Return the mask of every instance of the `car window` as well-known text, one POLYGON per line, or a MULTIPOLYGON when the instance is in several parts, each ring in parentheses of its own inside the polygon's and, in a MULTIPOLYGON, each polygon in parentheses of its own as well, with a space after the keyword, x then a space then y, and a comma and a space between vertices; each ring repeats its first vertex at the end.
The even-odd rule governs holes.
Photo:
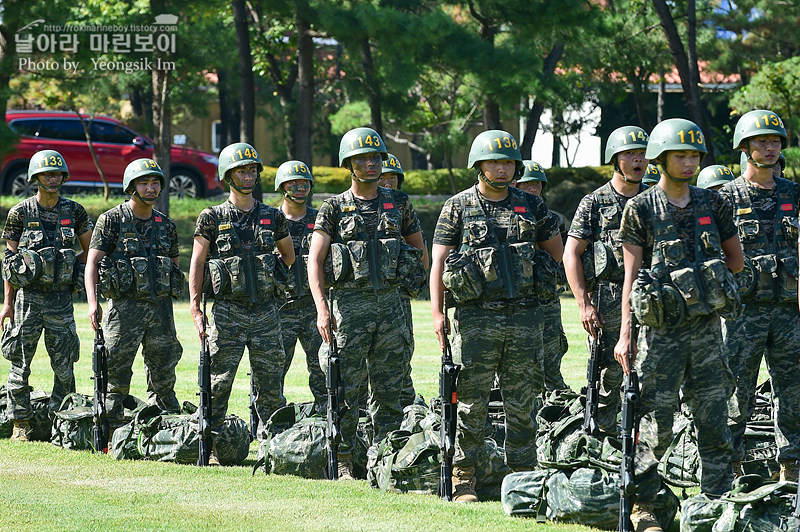
POLYGON ((9 126, 16 132, 19 134, 24 135, 36 136, 41 122, 41 119, 17 119, 9 122, 9 126))
POLYGON ((50 138, 64 140, 81 141, 85 141, 86 139, 83 127, 78 119, 44 119, 41 123, 38 136, 42 138, 50 138))
POLYGON ((101 142, 121 144, 132 144, 133 138, 137 135, 128 129, 115 124, 101 121, 93 121, 91 131, 92 140, 96 142, 101 142))

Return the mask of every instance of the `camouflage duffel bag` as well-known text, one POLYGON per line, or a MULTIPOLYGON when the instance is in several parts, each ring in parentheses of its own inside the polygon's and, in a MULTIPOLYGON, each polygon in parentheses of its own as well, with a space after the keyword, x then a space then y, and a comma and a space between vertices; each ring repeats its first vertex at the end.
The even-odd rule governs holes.
MULTIPOLYGON (((93 449, 93 398, 77 393, 72 393, 67 395, 54 415, 52 423, 51 442, 55 445, 66 449, 79 450, 86 450, 93 449)), ((123 421, 132 419, 136 411, 145 406, 143 401, 130 395, 123 400, 123 421)))
POLYGON ((764 532, 797 530, 796 525, 791 524, 793 508, 793 498, 797 492, 797 484, 792 482, 770 482, 757 475, 745 475, 734 480, 732 490, 717 499, 711 499, 702 494, 689 498, 681 504, 680 532, 730 532, 751 531, 764 532))
MULTIPOLYGON (((111 452, 115 459, 139 459, 186 464, 197 464, 199 456, 199 442, 197 406, 185 401, 179 414, 165 414, 155 405, 148 406, 138 411, 131 422, 115 431, 111 444, 111 452)), ((221 430, 213 439, 220 465, 236 465, 247 457, 249 451, 250 437, 246 422, 237 416, 230 414, 225 417, 221 430)))
POLYGON ((269 438, 273 437, 290 428, 298 422, 314 414, 315 403, 312 401, 309 402, 291 403, 276 410, 270 417, 265 426, 269 438))
MULTIPOLYGON (((253 472, 260 471, 267 473, 299 476, 304 478, 319 479, 325 478, 325 469, 327 462, 326 419, 318 415, 312 415, 300 419, 289 428, 261 442, 253 472)), ((366 460, 367 449, 373 433, 370 418, 363 414, 359 419, 355 439, 350 446, 355 478, 366 478, 366 460)))
MULTIPOLYGON (((535 518, 539 522, 549 521, 580 524, 614 531, 617 527, 620 501, 619 474, 599 468, 582 467, 572 471, 552 468, 508 474, 504 479, 501 491, 501 499, 505 513, 512 516, 535 518)), ((637 491, 640 496, 654 501, 654 513, 664 529, 668 529, 674 520, 679 504, 677 497, 660 480, 654 468, 637 480, 637 491)))
MULTIPOLYGON (((33 431, 29 439, 35 441, 49 441, 51 436, 51 427, 52 423, 49 413, 49 408, 50 394, 44 391, 35 390, 30 386, 30 408, 33 416, 28 420, 33 431)), ((7 411, 7 398, 6 385, 0 386, 0 438, 10 438, 13 432, 13 420, 9 415, 7 411)))
POLYGON ((680 412, 675 413, 673 423, 673 440, 659 462, 659 472, 666 483, 678 487, 686 488, 700 485, 701 466, 697 444, 696 434, 691 415, 686 408, 682 407, 680 412))
POLYGON ((431 430, 414 433, 404 430, 397 430, 389 433, 386 438, 372 447, 369 452, 368 479, 372 487, 387 491, 423 493, 437 493, 440 473, 439 444, 438 439, 431 430))

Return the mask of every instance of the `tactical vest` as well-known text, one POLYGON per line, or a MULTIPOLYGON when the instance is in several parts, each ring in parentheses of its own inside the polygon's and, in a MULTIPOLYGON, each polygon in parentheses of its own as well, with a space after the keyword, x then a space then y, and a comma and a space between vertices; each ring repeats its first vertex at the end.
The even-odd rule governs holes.
POLYGON ((543 299, 552 299, 557 293, 557 264, 547 252, 536 249, 536 220, 522 191, 509 187, 509 199, 513 213, 507 232, 506 241, 502 243, 495 233, 481 204, 477 185, 460 194, 463 202, 463 228, 460 248, 447 257, 443 274, 443 283, 458 304, 471 302, 480 303, 537 296, 543 299))
MULTIPOLYGON (((624 265, 622 251, 622 243, 619 238, 619 233, 623 210, 623 206, 620 201, 610 182, 593 192, 598 215, 597 219, 599 224, 593 237, 594 270, 596 279, 617 283, 622 283, 624 276, 624 265)), ((648 188, 646 185, 640 185, 640 192, 648 188)))
POLYGON ((71 290, 73 286, 73 277, 76 254, 73 248, 76 242, 74 210, 70 201, 60 197, 57 204, 58 214, 58 219, 52 243, 44 230, 40 219, 38 203, 34 196, 21 202, 20 208, 24 217, 24 227, 19 241, 17 254, 21 257, 34 251, 40 259, 40 273, 34 275, 27 285, 32 289, 43 290, 71 290))
POLYGON ((257 201, 254 208, 257 212, 252 245, 250 250, 246 251, 232 222, 234 206, 227 201, 211 208, 218 221, 218 228, 216 240, 216 255, 207 260, 215 299, 233 301, 252 304, 274 297, 276 287, 275 278, 276 260, 276 245, 274 232, 276 225, 276 209, 257 201))
POLYGON ((743 298, 761 302, 796 302, 797 298, 798 261, 797 254, 797 236, 794 224, 797 220, 797 212, 794 204, 793 185, 789 180, 775 177, 777 206, 773 223, 773 230, 770 234, 760 221, 751 201, 747 182, 742 176, 725 186, 733 199, 734 219, 746 259, 745 274, 737 276, 743 298))
POLYGON ((153 223, 148 250, 142 237, 136 229, 134 215, 127 202, 116 207, 120 217, 119 235, 116 247, 108 258, 101 261, 99 271, 101 293, 109 299, 128 298, 142 300, 153 300, 168 296, 179 297, 183 290, 183 275, 169 256, 170 244, 166 224, 166 216, 156 210, 153 211, 153 223))
POLYGON ((403 246, 402 231, 402 213, 398 207, 392 189, 378 187, 378 221, 374 236, 370 238, 363 218, 357 207, 352 191, 348 190, 342 194, 342 201, 339 205, 340 216, 336 233, 331 249, 334 275, 333 285, 337 288, 379 290, 396 284, 398 264, 403 246))
POLYGON ((684 319, 710 314, 716 311, 729 318, 737 316, 741 310, 739 295, 733 275, 723 260, 720 237, 707 193, 702 189, 690 187, 691 202, 694 208, 695 257, 691 262, 683 241, 679 237, 668 208, 668 200, 661 187, 652 187, 641 197, 652 215, 654 233, 650 268, 641 272, 634 284, 631 296, 631 306, 640 322, 653 327, 669 326, 674 327, 680 325, 684 319))
MULTIPOLYGON (((294 300, 305 296, 310 295, 310 290, 308 276, 308 257, 311 237, 314 231, 315 223, 313 222, 298 221, 294 222, 289 219, 288 224, 303 224, 303 230, 299 245, 294 246, 295 256, 295 261, 290 268, 290 283, 286 291, 287 300, 294 300)), ((315 208, 307 208, 307 213, 304 219, 308 219, 315 218, 318 212, 315 208)))

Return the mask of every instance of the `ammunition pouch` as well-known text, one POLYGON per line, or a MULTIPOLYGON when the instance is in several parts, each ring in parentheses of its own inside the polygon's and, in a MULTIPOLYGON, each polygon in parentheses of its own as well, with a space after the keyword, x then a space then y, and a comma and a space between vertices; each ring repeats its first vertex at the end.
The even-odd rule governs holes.
POLYGON ((172 264, 169 276, 170 284, 170 290, 169 295, 174 299, 180 299, 183 295, 186 282, 184 273, 182 271, 173 261, 170 261, 172 264))
POLYGON ((550 254, 543 250, 537 249, 535 253, 534 270, 536 277, 535 293, 542 299, 547 301, 552 300, 558 297, 558 278, 559 264, 554 260, 550 254))
POLYGON ((456 303, 461 304, 476 300, 482 296, 484 281, 483 273, 478 260, 476 250, 468 249, 463 252, 451 251, 445 261, 442 277, 443 284, 453 298, 456 303))
POLYGON ((696 273, 695 267, 690 267, 672 271, 669 274, 672 285, 677 289, 684 301, 687 317, 692 318, 698 316, 710 314, 713 310, 708 303, 706 299, 702 284, 696 273))
POLYGON ((683 322, 686 311, 682 295, 671 285, 662 283, 654 277, 648 275, 646 281, 638 277, 634 282, 629 299, 631 310, 640 324, 655 328, 666 327, 670 328, 675 327, 683 322))
POLYGON ((117 299, 123 297, 147 300, 169 296, 176 298, 181 296, 183 292, 184 276, 171 258, 162 256, 156 256, 149 259, 145 257, 121 257, 114 259, 106 255, 100 262, 98 269, 100 292, 106 299, 117 299))
POLYGON ((397 283, 401 290, 413 298, 417 298, 427 283, 427 272, 422 261, 422 250, 418 249, 412 245, 402 242, 400 248, 397 265, 397 283))
POLYGON ((737 283, 739 294, 742 299, 749 295, 753 290, 755 286, 755 269, 751 259, 744 254, 744 264, 743 269, 739 272, 734 274, 734 277, 737 283))
MULTIPOLYGON (((510 252, 513 281, 515 283, 520 295, 529 295, 534 293, 539 279, 539 268, 545 268, 550 266, 543 257, 538 257, 539 251, 535 247, 533 243, 527 242, 509 244, 508 248, 510 252)), ((546 279, 549 272, 542 272, 542 276, 546 279)))
POLYGON ((285 286, 285 280, 288 276, 288 267, 283 273, 283 280, 280 288, 276 283, 275 275, 276 267, 276 262, 280 262, 285 266, 283 262, 272 253, 266 253, 253 256, 253 261, 256 283, 256 293, 259 299, 274 297, 276 290, 280 290, 282 294, 285 286))
POLYGON ((777 282, 777 302, 796 302, 798 298, 797 292, 798 288, 798 258, 796 254, 795 256, 778 257, 777 282))
MULTIPOLYGON (((750 262, 752 270, 752 276, 751 287, 745 291, 748 298, 760 303, 767 303, 772 302, 783 303, 796 302, 797 295, 798 258, 792 255, 784 256, 777 256, 772 254, 753 257, 746 261, 745 269, 750 262)), ((740 279, 746 280, 745 276, 740 274, 740 279)))
POLYGON ((14 254, 4 258, 2 264, 2 277, 6 281, 17 291, 21 288, 40 279, 42 274, 43 268, 42 259, 37 251, 27 249, 23 249, 14 254))
POLYGON ((598 281, 605 280, 617 282, 621 282, 624 277, 624 266, 618 258, 614 250, 602 241, 597 241, 593 243, 594 271, 595 277, 598 281))

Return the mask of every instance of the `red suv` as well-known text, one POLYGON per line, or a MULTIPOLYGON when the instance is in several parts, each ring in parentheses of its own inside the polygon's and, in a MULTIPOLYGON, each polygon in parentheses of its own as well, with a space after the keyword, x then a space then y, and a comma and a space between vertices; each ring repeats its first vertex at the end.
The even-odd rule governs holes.
MULTIPOLYGON (((70 173, 70 178, 63 187, 75 190, 98 190, 104 187, 92 158, 80 118, 73 112, 49 111, 11 111, 6 112, 6 120, 10 127, 22 137, 11 153, 4 156, 0 165, 0 190, 4 193, 26 198, 34 194, 36 185, 27 182, 27 170, 30 157, 39 150, 55 149, 65 157, 70 173)), ((104 116, 95 116, 91 121, 90 133, 94 150, 111 188, 120 191, 124 170, 128 163, 139 158, 153 158, 153 141, 130 129, 117 120, 104 116)), ((222 185, 216 179, 218 159, 214 154, 174 145, 171 149, 171 173, 169 190, 171 197, 202 197, 216 194, 222 191, 222 185)), ((82 116, 87 123, 91 117, 82 116)))

